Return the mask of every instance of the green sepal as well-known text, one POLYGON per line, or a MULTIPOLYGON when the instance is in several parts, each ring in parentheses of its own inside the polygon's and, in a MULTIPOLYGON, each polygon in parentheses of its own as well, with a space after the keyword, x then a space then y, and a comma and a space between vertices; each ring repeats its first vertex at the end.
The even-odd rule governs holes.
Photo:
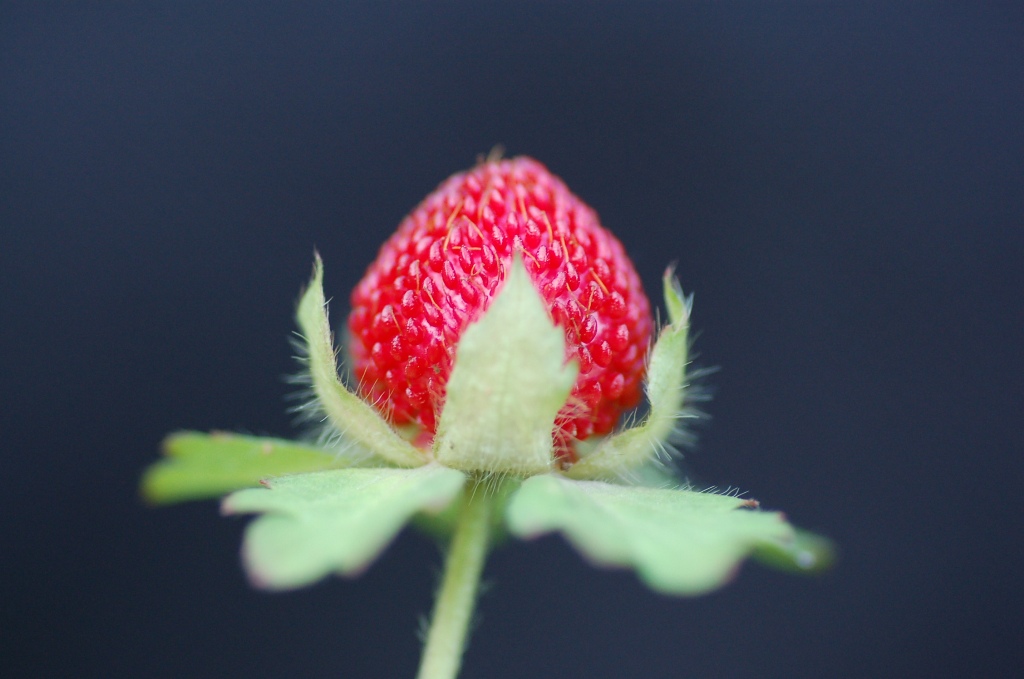
POLYGON ((688 357, 688 335, 691 300, 684 297, 678 281, 670 268, 663 277, 664 296, 670 323, 662 328, 649 360, 645 388, 649 408, 647 416, 641 423, 607 437, 565 472, 571 478, 633 481, 638 470, 657 461, 674 431, 683 409, 688 357))
POLYGON ((427 456, 393 429, 372 406, 347 389, 338 379, 336 357, 323 290, 323 265, 318 253, 315 258, 313 277, 298 306, 296 319, 304 338, 311 384, 320 406, 331 423, 344 438, 390 463, 402 467, 415 467, 427 463, 427 456))
POLYGON ((166 437, 162 446, 165 459, 151 465, 144 473, 141 485, 142 496, 150 503, 161 504, 218 497, 235 490, 258 485, 261 479, 282 475, 345 467, 352 465, 352 460, 342 455, 309 445, 276 438, 246 436, 223 432, 207 433, 195 432, 179 432, 166 437))
POLYGON ((835 544, 830 539, 806 530, 796 529, 793 541, 767 543, 759 547, 752 557, 764 565, 793 573, 818 574, 828 570, 834 565, 837 558, 835 544))
POLYGON ((681 595, 698 595, 727 584, 743 559, 758 550, 793 543, 795 532, 780 513, 757 510, 755 502, 731 496, 681 489, 659 489, 623 486, 594 481, 575 481, 552 473, 528 478, 511 499, 506 515, 510 531, 518 537, 531 538, 552 532, 561 532, 588 560, 601 565, 633 568, 645 583, 658 592, 681 595))
POLYGON ((556 416, 566 404, 578 373, 578 363, 574 360, 566 362, 565 332, 553 322, 518 253, 511 263, 507 278, 484 314, 465 329, 458 343, 454 365, 446 386, 446 397, 438 425, 434 446, 435 459, 448 466, 469 471, 527 476, 548 471, 553 467, 553 446, 552 433, 556 416))
POLYGON ((282 477, 268 482, 265 487, 239 491, 225 498, 221 508, 224 514, 261 513, 247 528, 243 546, 243 563, 254 586, 276 590, 292 589, 310 584, 332 573, 355 576, 368 566, 416 513, 422 511, 441 511, 454 501, 465 484, 466 476, 461 472, 434 463, 412 469, 375 468, 350 468, 282 477))

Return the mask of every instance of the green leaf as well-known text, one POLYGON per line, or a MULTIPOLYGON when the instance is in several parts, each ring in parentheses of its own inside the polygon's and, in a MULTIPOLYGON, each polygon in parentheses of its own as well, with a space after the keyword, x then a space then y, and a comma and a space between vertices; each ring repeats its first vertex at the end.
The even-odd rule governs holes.
POLYGON ((320 406, 332 424, 344 437, 392 464, 403 467, 414 467, 427 463, 426 455, 396 432, 372 406, 350 391, 339 381, 334 347, 323 290, 323 265, 318 253, 315 260, 313 277, 298 306, 296 319, 305 340, 311 384, 320 406))
POLYGON ((412 516, 419 511, 441 511, 455 499, 464 485, 466 477, 463 473, 434 463, 414 469, 374 469, 352 468, 288 476, 271 481, 266 487, 239 491, 226 498, 222 506, 224 514, 263 513, 247 527, 243 550, 244 563, 253 585, 274 590, 291 589, 310 584, 331 573, 354 575, 366 568, 395 536, 412 516))
POLYGON ((753 555, 755 559, 765 565, 794 573, 818 574, 830 569, 836 561, 836 549, 834 543, 827 538, 805 530, 796 529, 793 541, 763 544, 753 555))
POLYGON ((573 479, 621 479, 631 481, 638 470, 658 459, 657 455, 663 451, 677 424, 683 408, 688 357, 688 340, 690 301, 684 295, 670 268, 663 278, 664 295, 670 323, 662 329, 651 354, 646 377, 646 394, 649 405, 649 411, 644 421, 637 425, 609 436, 591 452, 583 457, 565 473, 573 479))
POLYGON ((167 458, 154 464, 147 469, 142 479, 142 494, 147 501, 159 504, 218 497, 235 490, 257 485, 261 479, 280 475, 350 466, 351 459, 323 449, 282 439, 246 436, 227 433, 182 432, 168 436, 163 443, 163 451, 167 458))
POLYGON ((566 362, 565 332, 555 325, 518 255, 512 263, 505 283, 483 316, 465 330, 458 344, 454 366, 446 387, 447 395, 438 426, 434 449, 437 460, 448 466, 464 470, 528 475, 549 471, 553 461, 552 433, 556 416, 567 401, 578 372, 576 361, 566 362))
POLYGON ((789 544, 794 540, 794 530, 779 513, 748 509, 756 506, 755 502, 731 496, 680 489, 656 489, 624 486, 592 481, 575 481, 552 474, 528 478, 512 498, 506 516, 511 532, 519 537, 530 538, 558 530, 588 559, 600 565, 634 568, 642 580, 655 590, 669 594, 692 595, 704 593, 726 584, 742 560, 756 550, 789 544))

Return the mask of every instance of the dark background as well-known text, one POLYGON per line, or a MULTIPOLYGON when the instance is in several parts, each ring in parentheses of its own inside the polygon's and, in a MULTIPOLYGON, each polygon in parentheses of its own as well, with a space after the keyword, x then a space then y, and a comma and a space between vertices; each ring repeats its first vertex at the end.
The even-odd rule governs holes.
POLYGON ((494 554, 464 677, 1001 677, 1022 668, 1021 418, 1024 263, 1024 14, 1013 5, 957 4, 731 3, 550 6, 546 3, 182 4, 115 6, 5 5, 0 14, 0 315, 3 445, 0 674, 13 677, 410 677, 418 661, 418 617, 428 612, 439 559, 432 543, 406 533, 361 580, 329 580, 293 595, 271 595, 248 588, 237 560, 243 520, 220 518, 213 502, 153 510, 138 501, 137 479, 168 430, 220 428, 288 436, 293 430, 286 411, 293 305, 319 247, 339 324, 349 291, 402 216, 441 181, 499 143, 549 164, 624 241, 651 292, 671 259, 695 300, 701 364, 718 365, 711 419, 686 464, 700 483, 739 487, 802 525, 835 537, 843 553, 837 569, 819 580, 788 576, 752 565, 720 593, 688 601, 652 595, 629 573, 594 570, 556 538, 509 546, 494 554))

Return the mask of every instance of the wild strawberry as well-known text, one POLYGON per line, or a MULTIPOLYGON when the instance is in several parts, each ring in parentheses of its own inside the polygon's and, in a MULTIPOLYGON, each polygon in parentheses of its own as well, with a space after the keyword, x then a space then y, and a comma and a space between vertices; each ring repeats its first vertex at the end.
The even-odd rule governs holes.
POLYGON ((571 442, 611 432, 622 413, 638 403, 652 324, 650 308, 638 276, 619 241, 600 225, 596 214, 538 161, 522 157, 508 160, 489 161, 447 179, 408 216, 381 249, 378 256, 352 294, 349 323, 351 356, 360 391, 396 425, 416 424, 427 439, 435 433, 457 345, 465 328, 485 312, 504 279, 515 253, 520 251, 527 271, 556 325, 564 329, 568 357, 577 359, 580 370, 569 401, 560 412, 553 432, 559 455, 568 462, 575 458, 571 442))

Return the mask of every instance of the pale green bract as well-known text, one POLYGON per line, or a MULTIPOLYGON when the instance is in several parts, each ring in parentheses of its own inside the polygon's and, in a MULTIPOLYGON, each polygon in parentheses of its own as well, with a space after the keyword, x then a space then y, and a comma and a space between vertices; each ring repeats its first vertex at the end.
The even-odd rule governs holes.
POLYGON ((286 476, 268 482, 267 487, 242 490, 227 497, 221 506, 224 514, 263 513, 247 528, 242 559, 253 583, 267 589, 290 589, 310 584, 331 573, 355 575, 369 565, 416 512, 423 511, 440 511, 453 501, 465 483, 464 473, 434 463, 414 469, 344 469, 286 476))
POLYGON ((726 583, 741 560, 762 546, 784 545, 793 541, 795 532, 779 513, 746 509, 753 504, 738 497, 681 489, 638 488, 593 481, 574 481, 554 475, 538 475, 525 480, 507 508, 507 522, 511 532, 519 537, 530 538, 556 531, 561 533, 590 560, 599 565, 635 568, 641 579, 653 589, 665 593, 687 595, 703 593, 726 583))

